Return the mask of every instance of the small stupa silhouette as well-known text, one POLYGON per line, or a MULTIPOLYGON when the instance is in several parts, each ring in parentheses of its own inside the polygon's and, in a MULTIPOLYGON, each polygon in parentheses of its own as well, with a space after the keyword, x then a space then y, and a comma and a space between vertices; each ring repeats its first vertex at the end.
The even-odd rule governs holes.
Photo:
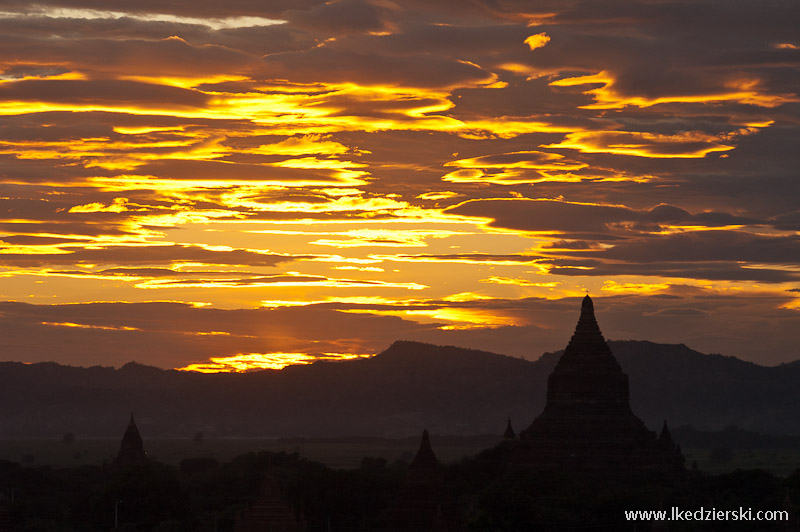
POLYGON ((145 463, 148 459, 143 447, 143 441, 134 418, 133 412, 131 412, 130 420, 120 444, 120 449, 113 463, 117 466, 135 465, 145 463))
POLYGON ((405 483, 399 495, 378 520, 375 530, 383 532, 425 532, 454 530, 447 494, 445 490, 443 470, 432 448, 428 431, 424 429, 418 450, 411 463, 405 483))
POLYGON ((517 437, 514 431, 512 426, 510 416, 508 419, 506 428, 503 437, 506 440, 513 440, 517 437))

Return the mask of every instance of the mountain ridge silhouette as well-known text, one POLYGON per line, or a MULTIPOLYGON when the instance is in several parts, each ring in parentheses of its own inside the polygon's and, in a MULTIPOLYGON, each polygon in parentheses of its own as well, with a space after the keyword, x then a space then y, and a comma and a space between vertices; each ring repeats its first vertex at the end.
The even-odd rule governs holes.
MULTIPOLYGON (((122 417, 134 409, 145 437, 189 437, 200 430, 208 436, 367 436, 402 437, 416 434, 425 427, 438 434, 501 434, 509 415, 516 426, 526 426, 543 408, 547 380, 560 352, 545 353, 535 362, 478 350, 400 340, 374 357, 340 362, 325 361, 273 370, 233 374, 206 374, 166 370, 131 362, 120 368, 97 366, 86 368, 44 363, 0 362, 0 438, 59 437, 69 430, 82 437, 116 437, 122 417)), ((682 344, 660 344, 644 341, 609 341, 612 350, 630 379, 632 409, 654 430, 667 418, 671 426, 688 425, 705 430, 720 430, 731 425, 772 434, 800 434, 800 423, 792 406, 800 400, 800 362, 768 367, 717 354, 702 354, 682 344)))

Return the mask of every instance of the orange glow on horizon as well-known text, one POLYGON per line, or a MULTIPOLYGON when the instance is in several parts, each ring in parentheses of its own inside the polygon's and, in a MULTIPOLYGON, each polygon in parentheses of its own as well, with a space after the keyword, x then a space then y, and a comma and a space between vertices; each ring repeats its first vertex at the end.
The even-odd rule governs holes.
POLYGON ((188 371, 204 373, 218 373, 222 372, 239 373, 266 370, 279 370, 291 365, 307 365, 319 361, 340 361, 371 357, 371 354, 336 353, 323 353, 315 355, 296 352, 273 352, 269 353, 245 353, 224 357, 212 357, 209 362, 194 363, 180 368, 174 368, 179 371, 188 371))
POLYGON ((369 314, 381 316, 395 316, 423 323, 435 323, 443 321, 448 323, 439 325, 438 329, 447 330, 486 329, 525 324, 524 320, 516 317, 509 316, 490 310, 463 308, 451 308, 444 307, 432 309, 386 310, 364 309, 343 309, 339 312, 358 314, 369 314))

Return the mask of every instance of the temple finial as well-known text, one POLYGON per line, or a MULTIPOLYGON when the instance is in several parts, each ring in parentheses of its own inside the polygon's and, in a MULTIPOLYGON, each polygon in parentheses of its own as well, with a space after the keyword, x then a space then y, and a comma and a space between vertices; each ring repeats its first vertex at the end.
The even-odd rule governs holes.
POLYGON ((582 301, 581 314, 588 313, 594 314, 593 302, 588 294, 587 294, 582 301))

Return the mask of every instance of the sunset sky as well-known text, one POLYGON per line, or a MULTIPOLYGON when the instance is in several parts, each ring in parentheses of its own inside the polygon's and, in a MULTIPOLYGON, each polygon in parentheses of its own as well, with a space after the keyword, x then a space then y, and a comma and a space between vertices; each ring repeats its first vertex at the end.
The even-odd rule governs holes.
POLYGON ((605 338, 677 343, 770 365, 799 359, 800 299, 800 3, 791 1, 453 0, 251 0, 4 1, 0 2, 0 330, 3 360, 119 366, 131 360, 170 369, 200 364, 220 370, 371 355, 400 338, 475 348, 530 358, 565 347, 578 316, 581 296, 591 294, 605 338))

